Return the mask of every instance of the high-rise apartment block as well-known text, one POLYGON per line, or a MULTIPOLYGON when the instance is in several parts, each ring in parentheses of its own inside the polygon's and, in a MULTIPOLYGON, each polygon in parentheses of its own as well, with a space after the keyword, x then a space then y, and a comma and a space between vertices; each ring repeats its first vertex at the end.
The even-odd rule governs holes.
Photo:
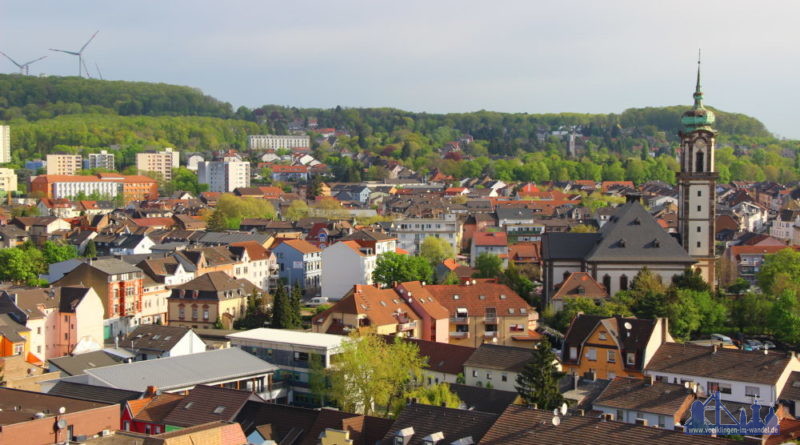
POLYGON ((18 185, 16 172, 13 169, 5 168, 0 168, 0 191, 5 192, 16 191, 18 185))
POLYGON ((46 175, 75 175, 83 168, 81 155, 67 154, 48 154, 46 157, 46 175))
POLYGON ((93 153, 89 154, 88 161, 88 168, 102 168, 110 170, 115 170, 115 155, 106 151, 107 150, 103 150, 99 153, 93 153))
POLYGON ((179 167, 179 152, 169 148, 165 148, 162 152, 146 152, 137 154, 137 170, 144 172, 157 172, 161 174, 165 181, 170 181, 172 178, 172 170, 179 167))
POLYGON ((5 125, 0 125, 0 163, 6 163, 11 161, 10 142, 10 127, 5 125))
POLYGON ((214 192, 231 192, 238 187, 250 187, 250 163, 239 160, 233 156, 222 161, 204 161, 198 163, 198 180, 200 184, 209 184, 209 191, 214 192))
POLYGON ((307 135, 250 135, 248 141, 249 150, 261 150, 287 148, 286 149, 305 147, 310 147, 310 137, 307 135))

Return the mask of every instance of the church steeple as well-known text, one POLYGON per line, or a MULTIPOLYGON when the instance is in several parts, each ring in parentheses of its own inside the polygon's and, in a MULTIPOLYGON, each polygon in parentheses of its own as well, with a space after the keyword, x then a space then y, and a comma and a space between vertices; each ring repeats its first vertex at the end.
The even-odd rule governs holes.
POLYGON ((703 104, 702 102, 703 98, 703 94, 701 88, 701 54, 699 49, 698 52, 697 73, 696 88, 694 94, 694 109, 703 108, 703 104))
POLYGON ((704 99, 701 84, 701 62, 700 53, 698 52, 696 88, 693 94, 694 104, 692 108, 684 113, 681 119, 684 128, 684 132, 688 133, 697 130, 701 129, 713 131, 712 126, 715 121, 715 116, 713 112, 704 108, 703 99, 704 99))

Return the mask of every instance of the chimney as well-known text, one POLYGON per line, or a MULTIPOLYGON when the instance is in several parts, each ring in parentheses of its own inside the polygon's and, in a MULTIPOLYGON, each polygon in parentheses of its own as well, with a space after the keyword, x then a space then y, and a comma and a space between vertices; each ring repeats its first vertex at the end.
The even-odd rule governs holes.
POLYGON ((576 390, 578 389, 580 379, 578 375, 577 374, 573 374, 573 389, 576 390))
POLYGON ((676 424, 675 426, 674 424, 674 431, 678 432, 682 432, 685 430, 685 426, 680 424, 676 424))
POLYGON ((667 338, 669 334, 668 331, 668 323, 669 321, 667 317, 662 317, 660 318, 661 326, 662 330, 661 343, 662 344, 667 342, 667 338))
POLYGON ((581 416, 585 416, 585 410, 583 409, 578 409, 577 411, 577 415, 583 417, 581 416))
POLYGON ((635 420, 635 424, 637 425, 644 426, 648 426, 648 423, 646 419, 642 418, 636 418, 635 420))
POLYGON ((148 396, 153 396, 158 395, 158 390, 156 386, 150 385, 151 386, 147 386, 146 391, 144 395, 147 397, 148 396))

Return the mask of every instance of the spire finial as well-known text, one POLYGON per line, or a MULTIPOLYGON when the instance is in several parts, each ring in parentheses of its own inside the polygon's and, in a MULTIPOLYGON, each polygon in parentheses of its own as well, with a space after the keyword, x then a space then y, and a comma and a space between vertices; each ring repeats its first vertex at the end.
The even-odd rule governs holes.
POLYGON ((697 72, 696 88, 693 95, 695 104, 694 103, 694 108, 703 108, 703 94, 701 88, 701 49, 698 49, 698 58, 697 65, 698 63, 697 72))
POLYGON ((697 63, 698 65, 697 72, 696 93, 700 93, 701 91, 701 49, 698 49, 698 59, 697 63))

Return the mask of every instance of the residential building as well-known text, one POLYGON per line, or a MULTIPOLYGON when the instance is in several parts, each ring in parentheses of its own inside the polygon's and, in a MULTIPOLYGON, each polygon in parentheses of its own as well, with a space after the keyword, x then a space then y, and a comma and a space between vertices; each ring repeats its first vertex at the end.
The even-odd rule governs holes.
POLYGON ((197 328, 213 328, 218 321, 225 329, 231 329, 234 321, 244 316, 246 311, 248 296, 261 293, 260 289, 245 279, 234 279, 220 270, 203 274, 188 282, 173 287, 168 302, 168 321, 170 325, 197 328))
POLYGON ((118 429, 120 424, 120 410, 119 405, 93 402, 29 391, 6 388, 0 388, 0 443, 11 444, 41 445, 82 441, 94 436, 106 435, 118 429))
POLYGON ((134 200, 139 201, 158 197, 158 184, 156 180, 145 176, 128 176, 115 173, 102 173, 95 175, 84 176, 62 175, 40 175, 31 180, 30 192, 40 192, 44 198, 73 198, 80 193, 87 195, 97 194, 107 199, 114 198, 121 194, 126 203, 134 200))
POLYGON ((100 298, 94 289, 83 287, 62 287, 55 290, 59 303, 57 330, 55 335, 58 340, 51 348, 51 352, 58 356, 79 353, 101 349, 104 341, 104 328, 103 321, 104 309, 100 298))
POLYGON ((589 272, 593 278, 603 285, 610 295, 629 288, 633 279, 644 267, 661 277, 662 282, 668 283, 695 263, 696 259, 689 256, 680 244, 660 226, 635 197, 631 197, 628 203, 618 208, 599 233, 544 233, 542 239, 542 268, 544 304, 548 304, 555 291, 555 285, 563 281, 571 272, 589 272))
POLYGON ((295 405, 318 406, 318 401, 310 389, 311 370, 315 359, 323 369, 331 366, 333 356, 341 352, 342 345, 348 340, 346 336, 275 329, 259 328, 227 335, 232 345, 279 367, 274 377, 275 389, 282 383, 285 389, 275 398, 280 402, 291 403, 295 405))
POLYGON ((0 192, 16 192, 18 187, 17 176, 13 169, 5 168, 0 168, 0 192))
POLYGON ((281 165, 275 164, 268 167, 273 172, 271 177, 273 181, 295 182, 296 181, 308 181, 309 171, 308 166, 302 165, 281 165))
POLYGON ((115 170, 115 154, 110 153, 106 150, 102 150, 98 153, 90 153, 88 156, 88 169, 101 168, 111 170, 115 170))
POLYGON ((472 239, 470 254, 470 266, 475 267, 477 258, 484 253, 497 256, 502 260, 504 268, 508 266, 508 240, 505 232, 474 232, 472 239))
POLYGON ((198 163, 198 180, 200 184, 209 184, 209 191, 214 192, 232 192, 237 188, 250 186, 250 163, 234 158, 229 158, 229 160, 213 161, 203 161, 198 163))
POLYGON ((238 262, 234 265, 233 276, 238 278, 242 278, 247 280, 254 284, 263 291, 267 292, 277 284, 277 278, 278 266, 276 258, 266 249, 260 244, 255 241, 233 242, 227 248, 238 262))
POLYGON ((196 172, 198 169, 199 163, 204 161, 205 160, 201 155, 195 154, 194 155, 190 155, 187 159, 187 166, 186 164, 187 169, 191 170, 196 172))
POLYGON ((156 325, 140 325, 123 339, 119 343, 119 347, 126 349, 134 355, 136 360, 147 360, 191 354, 206 351, 206 345, 201 338, 190 329, 185 327, 156 325))
POLYGON ((11 162, 11 159, 10 126, 6 125, 0 125, 0 164, 5 163, 11 162))
POLYGON ((356 241, 341 241, 325 248, 321 253, 322 271, 321 295, 332 300, 339 300, 352 289, 353 284, 369 285, 373 283, 372 276, 377 260, 377 256, 372 248, 362 246, 356 241))
POLYGON ((354 285, 352 291, 327 310, 312 318, 312 331, 319 333, 345 334, 353 330, 370 330, 380 335, 392 335, 415 338, 420 338, 422 331, 422 324, 419 317, 406 300, 392 289, 381 289, 367 285, 354 285))
POLYGON ((515 391, 516 377, 533 358, 532 349, 489 344, 483 344, 478 347, 464 364, 464 371, 465 383, 470 386, 489 387, 505 391, 515 391))
POLYGON ((279 267, 279 276, 286 284, 288 288, 299 285, 304 289, 304 293, 308 296, 316 295, 320 292, 322 266, 321 251, 318 247, 304 240, 294 239, 284 239, 271 250, 276 256, 279 267))
POLYGON ((737 278, 742 278, 748 281, 752 285, 757 285, 757 276, 764 261, 766 255, 774 254, 785 249, 792 249, 794 248, 783 245, 739 245, 728 247, 723 255, 728 259, 726 265, 730 268, 719 272, 728 276, 728 281, 732 282, 737 278))
POLYGON ((618 376, 624 377, 643 378, 645 366, 652 361, 657 350, 664 344, 673 340, 668 330, 668 322, 666 318, 659 318, 654 320, 629 317, 607 317, 579 314, 572 321, 565 335, 561 360, 563 372, 578 376, 589 375, 601 379, 612 379, 618 376))
POLYGON ((553 411, 511 404, 499 417, 482 437, 481 444, 496 445, 512 443, 516 445, 533 445, 561 443, 566 444, 585 444, 592 443, 615 444, 637 444, 706 445, 733 445, 742 443, 734 439, 688 434, 681 432, 655 428, 643 425, 634 425, 610 420, 605 417, 568 415, 564 416, 554 416, 553 411), (554 417, 558 417, 559 421, 554 421, 554 417))
POLYGON ((116 365, 125 362, 127 359, 101 349, 96 351, 63 356, 49 359, 47 363, 50 371, 59 373, 64 377, 78 376, 85 375, 87 369, 92 369, 116 365))
POLYGON ((29 351, 39 359, 44 360, 62 355, 60 352, 58 331, 57 327, 61 319, 58 314, 59 302, 47 289, 11 288, 0 292, 0 314, 8 314, 13 320, 29 329, 29 351))
POLYGON ((519 395, 517 391, 506 391, 463 384, 449 384, 450 391, 457 395, 461 402, 460 409, 477 411, 500 414, 510 405, 519 399, 519 395))
POLYGON ((27 357, 30 350, 30 329, 19 323, 7 314, 0 314, 0 357, 19 356, 27 357))
POLYGON ((279 149, 284 148, 288 149, 295 148, 304 148, 311 147, 310 140, 310 136, 306 135, 248 135, 248 148, 251 150, 258 150, 279 149))
POLYGON ((692 390, 686 388, 681 384, 677 384, 653 381, 648 378, 643 379, 622 377, 615 377, 592 403, 593 410, 599 411, 617 421, 632 424, 642 424, 672 430, 681 423, 688 411, 692 402, 696 399, 692 390))
POLYGON ((158 383, 158 389, 164 393, 179 393, 187 391, 198 385, 220 386, 225 388, 247 390, 255 393, 267 400, 271 400, 273 375, 279 368, 237 348, 227 348, 153 360, 140 361, 96 368, 87 369, 81 379, 88 384, 128 390, 144 393, 152 383, 158 383))
POLYGON ((145 152, 137 153, 136 160, 136 167, 139 172, 154 172, 160 174, 164 181, 172 181, 172 171, 179 167, 179 152, 167 147, 163 151, 157 152, 145 152))
POLYGON ((46 175, 76 175, 83 167, 81 155, 69 154, 48 154, 46 157, 46 175))
POLYGON ((97 259, 79 265, 51 285, 56 286, 87 286, 92 288, 100 298, 104 308, 103 338, 110 339, 116 336, 126 334, 130 328, 139 323, 138 316, 142 309, 143 281, 144 275, 142 270, 133 265, 118 259, 97 259))
POLYGON ((28 232, 30 236, 31 241, 38 246, 43 246, 51 237, 56 238, 60 235, 65 236, 72 228, 71 224, 67 221, 61 218, 46 216, 40 217, 20 217, 14 218, 11 222, 17 227, 28 232))
MULTIPOLYGON (((419 355, 426 358, 427 362, 423 368, 423 375, 424 383, 428 385, 435 385, 441 383, 456 384, 464 374, 464 365, 476 350, 475 348, 413 338, 404 338, 404 340, 416 345, 419 349, 419 355)), ((391 340, 393 336, 386 336, 387 341, 391 340)))
POLYGON ((800 362, 794 353, 751 351, 674 343, 670 342, 660 346, 644 369, 645 373, 656 381, 681 384, 690 382, 695 385, 699 397, 705 397, 715 391, 719 391, 721 400, 750 405, 756 398, 762 406, 773 406, 779 401, 779 397, 792 373, 800 370, 800 362))
POLYGON ((203 385, 197 385, 187 393, 163 419, 167 431, 175 431, 213 422, 233 422, 248 401, 253 402, 265 402, 262 398, 251 392, 228 388, 203 385))
POLYGON ((413 255, 418 254, 420 245, 425 238, 430 236, 444 239, 450 244, 455 251, 459 251, 460 249, 462 231, 460 222, 453 213, 446 213, 442 219, 432 219, 420 218, 402 219, 394 221, 391 225, 390 231, 397 239, 399 248, 403 249, 413 255))
POLYGON ((161 394, 153 394, 149 393, 140 399, 126 401, 122 402, 121 425, 121 430, 141 433, 149 435, 157 435, 166 431, 166 425, 164 419, 177 405, 185 397, 184 395, 167 393, 161 394))
POLYGON ((508 225, 534 225, 534 210, 529 208, 521 207, 497 207, 495 211, 497 218, 499 227, 504 227, 508 225))
POLYGON ((577 298, 586 298, 594 300, 598 304, 605 302, 610 297, 606 289, 586 272, 574 272, 569 274, 565 280, 556 286, 555 294, 551 298, 552 305, 556 311, 561 311, 569 300, 573 300, 577 298))
POLYGON ((397 239, 394 237, 382 232, 360 229, 342 238, 341 241, 348 241, 352 240, 357 242, 361 246, 367 248, 371 248, 376 255, 380 255, 387 252, 396 252, 397 248, 397 239))
POLYGON ((505 228, 509 242, 513 243, 522 242, 537 242, 541 241, 541 235, 545 232, 546 228, 543 223, 533 223, 529 224, 506 224, 505 228))

